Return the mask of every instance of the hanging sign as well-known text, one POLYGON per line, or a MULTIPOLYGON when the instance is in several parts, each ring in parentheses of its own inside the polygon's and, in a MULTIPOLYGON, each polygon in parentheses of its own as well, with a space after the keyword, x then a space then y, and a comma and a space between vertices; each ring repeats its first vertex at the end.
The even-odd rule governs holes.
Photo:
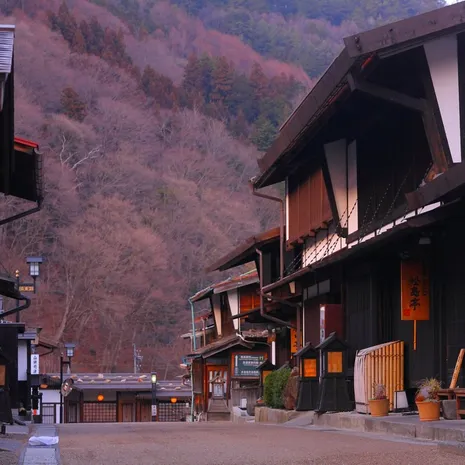
POLYGON ((31 374, 34 375, 40 374, 39 373, 39 354, 32 354, 31 357, 31 374))
POLYGON ((430 304, 429 273, 427 265, 424 261, 416 259, 410 259, 401 261, 401 320, 429 320, 430 304))
MULTIPOLYGON (((297 331, 295 328, 291 328, 290 331, 290 343, 291 347, 290 348, 291 354, 295 354, 298 350, 298 344, 297 331)), ((300 348, 302 345, 302 338, 301 341, 300 348)))

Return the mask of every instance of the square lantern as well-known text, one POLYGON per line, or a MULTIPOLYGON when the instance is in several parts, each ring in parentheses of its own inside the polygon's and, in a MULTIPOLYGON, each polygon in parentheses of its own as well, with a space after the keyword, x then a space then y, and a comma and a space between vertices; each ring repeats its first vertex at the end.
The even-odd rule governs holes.
POLYGON ((298 363, 299 371, 299 384, 297 401, 296 406, 296 410, 301 411, 315 410, 318 401, 319 381, 320 368, 319 359, 319 352, 309 343, 295 354, 298 363))
POLYGON ((262 398, 264 394, 264 387, 267 376, 277 369, 276 365, 275 365, 268 359, 264 361, 256 368, 259 372, 260 379, 259 394, 259 398, 262 398))
POLYGON ((258 372, 259 370, 260 382, 260 386, 264 387, 265 381, 267 376, 277 369, 276 365, 274 365, 271 361, 267 360, 264 360, 257 368, 258 372))
POLYGON ((349 398, 347 382, 347 363, 348 345, 337 337, 335 331, 320 344, 316 348, 320 354, 321 374, 319 390, 319 398, 317 408, 318 412, 334 411, 335 412, 352 410, 352 403, 349 398))

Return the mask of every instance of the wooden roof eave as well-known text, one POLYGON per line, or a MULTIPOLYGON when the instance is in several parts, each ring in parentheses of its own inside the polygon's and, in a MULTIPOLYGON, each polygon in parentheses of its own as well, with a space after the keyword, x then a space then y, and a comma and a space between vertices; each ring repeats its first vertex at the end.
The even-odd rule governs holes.
POLYGON ((343 86, 348 84, 348 77, 351 71, 363 69, 363 63, 371 59, 373 54, 379 54, 384 56, 394 53, 400 53, 411 47, 419 45, 431 39, 464 30, 465 3, 460 2, 413 17, 350 36, 344 39, 345 47, 329 67, 311 91, 283 125, 278 136, 268 151, 258 162, 261 174, 254 179, 254 188, 261 188, 281 180, 277 174, 285 164, 289 164, 296 155, 294 148, 304 135, 325 116, 334 100, 334 94, 343 86), (362 67, 357 68, 360 63, 362 67))

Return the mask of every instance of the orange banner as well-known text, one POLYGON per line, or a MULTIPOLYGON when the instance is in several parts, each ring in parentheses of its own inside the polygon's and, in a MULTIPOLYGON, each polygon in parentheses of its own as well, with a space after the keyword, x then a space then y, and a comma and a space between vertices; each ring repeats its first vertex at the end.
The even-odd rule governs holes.
MULTIPOLYGON (((297 353, 296 352, 298 351, 297 342, 297 333, 296 329, 292 328, 290 330, 290 336, 291 354, 297 353)), ((300 346, 302 347, 302 338, 300 342, 301 342, 300 346)))
POLYGON ((430 301, 429 272, 427 265, 422 260, 412 259, 401 261, 401 320, 429 320, 430 301))

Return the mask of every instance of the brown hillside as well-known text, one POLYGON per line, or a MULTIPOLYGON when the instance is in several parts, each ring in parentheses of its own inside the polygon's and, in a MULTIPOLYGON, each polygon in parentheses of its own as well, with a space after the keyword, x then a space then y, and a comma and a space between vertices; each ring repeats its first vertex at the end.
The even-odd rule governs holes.
MULTIPOLYGON (((18 267, 24 277, 28 273, 22 259, 28 254, 42 254, 46 259, 38 293, 31 308, 24 315, 28 323, 43 326, 43 334, 58 340, 75 340, 79 345, 74 366, 76 370, 127 370, 132 368, 132 343, 136 342, 145 356, 143 369, 175 367, 183 350, 178 335, 189 327, 190 315, 186 297, 212 280, 202 272, 210 257, 216 257, 244 238, 276 223, 276 206, 251 198, 246 182, 256 171, 256 149, 232 138, 221 122, 207 118, 197 111, 182 109, 176 111, 154 110, 130 74, 94 56, 71 53, 65 40, 42 21, 17 14, 0 21, 16 24, 16 134, 39 142, 43 153, 46 188, 45 206, 42 212, 10 225, 2 230, 2 263, 11 274, 18 267), (66 87, 73 89, 86 109, 85 117, 80 122, 64 114, 63 91, 66 87)), ((9 199, 3 205, 4 215, 18 207, 9 199)), ((56 361, 49 361, 43 369, 57 369, 56 361)))

